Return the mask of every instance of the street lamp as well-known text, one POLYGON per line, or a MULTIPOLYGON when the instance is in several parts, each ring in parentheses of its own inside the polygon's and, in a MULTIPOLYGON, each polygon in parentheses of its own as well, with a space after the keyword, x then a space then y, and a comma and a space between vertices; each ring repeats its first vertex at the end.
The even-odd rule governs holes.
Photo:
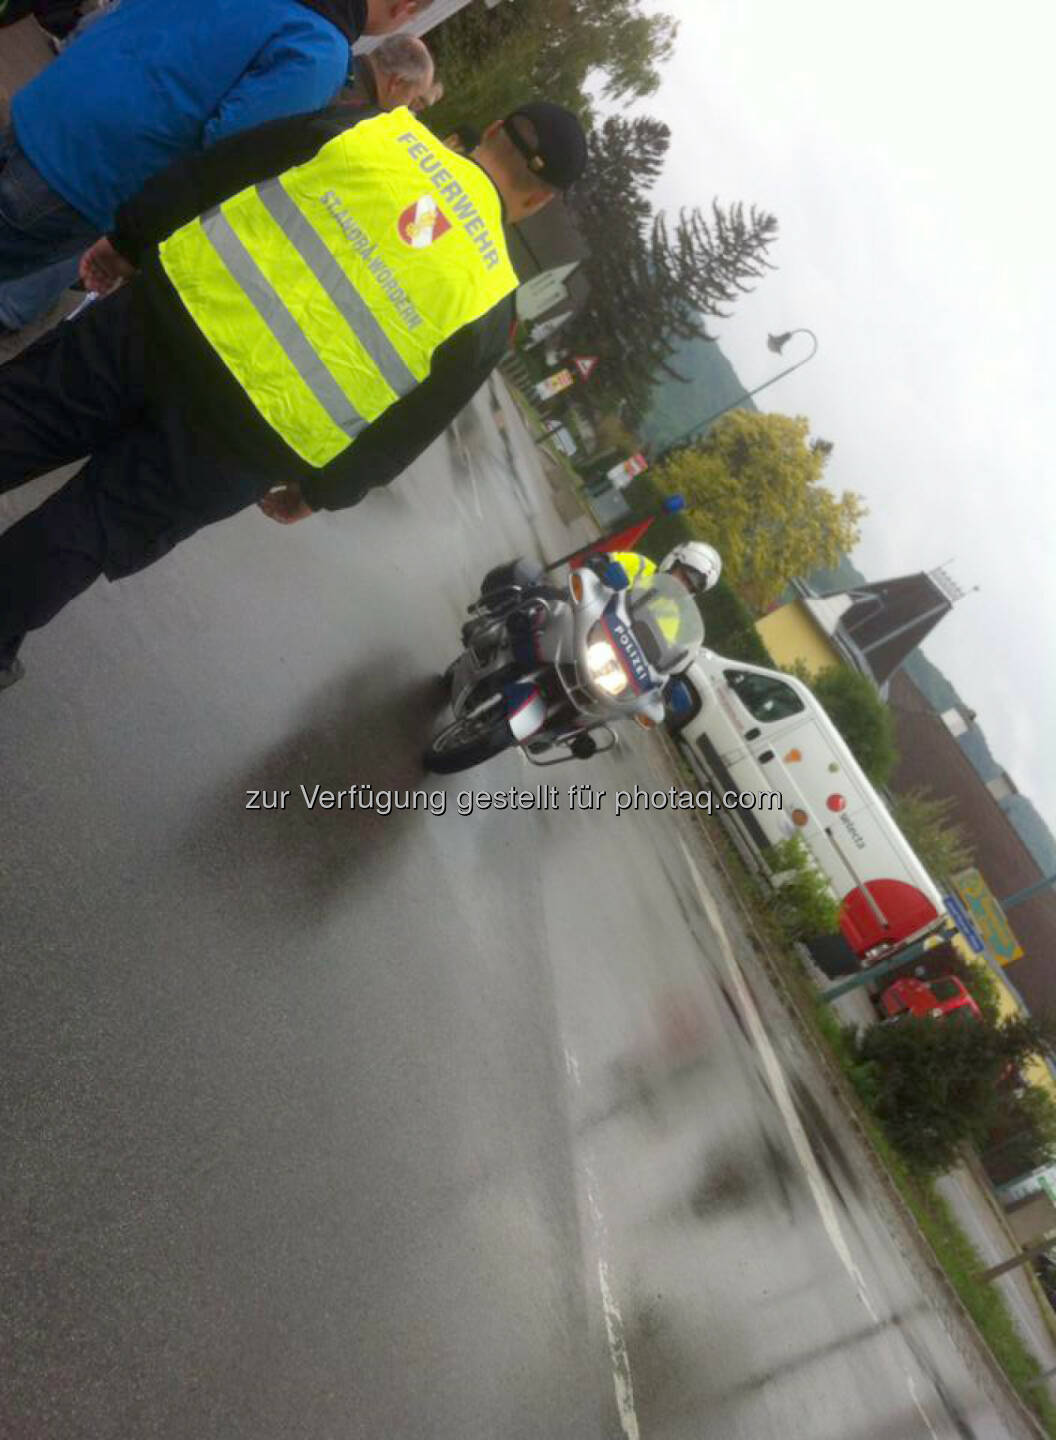
POLYGON ((816 354, 818 347, 817 338, 811 330, 804 328, 797 328, 779 335, 768 335, 767 348, 773 353, 781 355, 784 347, 795 335, 807 335, 812 343, 811 351, 799 361, 783 369, 769 379, 752 389, 743 392, 725 406, 699 421, 663 448, 663 457, 682 445, 697 432, 705 428, 722 415, 741 405, 743 401, 753 397, 761 391, 808 362, 816 354))

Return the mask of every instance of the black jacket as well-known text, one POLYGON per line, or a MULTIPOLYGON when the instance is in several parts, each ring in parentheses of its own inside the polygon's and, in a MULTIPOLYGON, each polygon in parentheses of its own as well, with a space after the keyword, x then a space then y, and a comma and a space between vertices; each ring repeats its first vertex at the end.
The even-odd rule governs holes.
POLYGON ((322 112, 279 120, 240 134, 179 161, 149 181, 136 196, 119 209, 111 240, 117 250, 143 270, 137 285, 143 310, 147 356, 146 384, 153 393, 171 401, 175 388, 199 423, 221 435, 277 481, 296 479, 312 509, 338 509, 357 503, 372 488, 392 481, 427 448, 476 393, 505 351, 515 316, 512 294, 437 348, 429 377, 392 406, 327 466, 315 469, 302 460, 265 421, 192 320, 157 259, 157 245, 181 225, 245 188, 310 159, 326 141, 374 113, 337 106, 322 112))

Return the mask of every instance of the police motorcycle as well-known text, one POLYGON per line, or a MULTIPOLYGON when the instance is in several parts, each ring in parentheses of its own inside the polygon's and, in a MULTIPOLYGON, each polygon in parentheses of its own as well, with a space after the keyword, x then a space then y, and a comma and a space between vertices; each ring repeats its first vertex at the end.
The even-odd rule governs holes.
POLYGON ((681 581, 659 571, 628 586, 622 569, 573 568, 563 588, 529 581, 522 561, 490 571, 462 629, 463 651, 443 675, 454 718, 436 733, 423 758, 427 771, 454 774, 516 746, 533 765, 547 766, 606 752, 619 743, 613 726, 626 718, 649 730, 665 718, 664 687, 670 677, 687 664, 703 643, 704 627, 696 603, 681 581))

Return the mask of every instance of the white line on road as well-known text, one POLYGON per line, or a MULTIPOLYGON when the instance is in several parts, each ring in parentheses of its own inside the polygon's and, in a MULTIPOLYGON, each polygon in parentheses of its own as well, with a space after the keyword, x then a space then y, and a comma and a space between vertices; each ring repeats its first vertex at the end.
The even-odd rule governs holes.
POLYGON ((906 1378, 910 1395, 929 1433, 933 1440, 939 1440, 938 1434, 931 1421, 923 1404, 918 1395, 914 1378, 907 1374, 906 1378))
POLYGON ((451 426, 454 434, 457 446, 470 479, 473 499, 473 507, 477 518, 484 519, 477 482, 476 466, 472 455, 466 444, 458 418, 456 417, 451 426))
POLYGON ((721 953, 767 1075, 771 1090, 809 1184, 814 1200, 831 1243, 853 1282, 860 1300, 874 1322, 879 1323, 878 1315, 842 1230, 827 1186, 818 1166, 802 1123, 790 1094, 784 1072, 764 1027, 727 935, 717 906, 684 842, 679 840, 701 904, 719 942, 721 953))
MULTIPOLYGON (((595 1181, 589 1162, 583 1160, 587 1197, 595 1233, 595 1242, 598 1252, 597 1266, 616 1401, 622 1428, 627 1440, 640 1440, 640 1432, 636 1410, 622 1314, 610 1283, 608 1267, 604 1255, 606 1244, 606 1226, 597 1198, 595 1181)), ((578 1066, 568 1050, 565 1056, 571 1058, 578 1074, 578 1066)))

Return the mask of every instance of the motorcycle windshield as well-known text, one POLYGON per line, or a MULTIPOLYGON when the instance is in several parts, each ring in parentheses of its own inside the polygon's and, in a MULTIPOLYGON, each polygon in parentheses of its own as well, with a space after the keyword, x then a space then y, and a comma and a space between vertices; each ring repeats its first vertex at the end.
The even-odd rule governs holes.
POLYGON ((667 574, 657 572, 636 582, 626 594, 627 618, 636 639, 651 666, 658 671, 666 673, 682 664, 702 646, 704 639, 704 626, 695 600, 682 583, 667 574))

